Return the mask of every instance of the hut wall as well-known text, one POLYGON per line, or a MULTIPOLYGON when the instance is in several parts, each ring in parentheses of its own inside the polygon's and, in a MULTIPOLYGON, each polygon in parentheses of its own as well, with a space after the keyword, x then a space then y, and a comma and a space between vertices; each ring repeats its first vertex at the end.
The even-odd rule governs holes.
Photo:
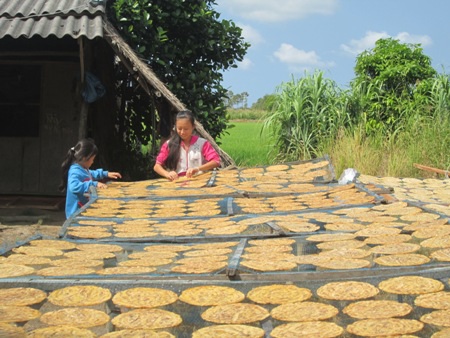
POLYGON ((46 64, 43 68, 42 104, 40 124, 41 125, 40 142, 41 154, 39 168, 39 192, 45 194, 57 194, 61 176, 61 164, 70 147, 74 146, 77 142, 79 121, 80 99, 78 91, 79 77, 79 64, 73 63, 56 63, 54 64, 46 64))
MULTIPOLYGON (((10 65, 2 62, 1 67, 12 67, 16 70, 9 75, 13 78, 22 71, 27 74, 27 70, 31 69, 37 73, 27 81, 23 81, 12 92, 17 92, 18 98, 0 97, 0 113, 3 117, 1 121, 0 136, 0 194, 34 194, 59 195, 58 188, 60 180, 60 165, 68 149, 76 143, 78 128, 78 111, 79 99, 76 86, 79 76, 79 64, 70 62, 11 62, 10 65), (35 80, 39 82, 34 86, 26 85, 35 80)), ((8 92, 7 88, 3 88, 2 93, 8 92)))

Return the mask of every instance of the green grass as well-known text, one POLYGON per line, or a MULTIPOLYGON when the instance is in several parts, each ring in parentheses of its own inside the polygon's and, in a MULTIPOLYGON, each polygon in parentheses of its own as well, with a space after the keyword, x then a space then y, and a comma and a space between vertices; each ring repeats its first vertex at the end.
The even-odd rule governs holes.
POLYGON ((268 154, 271 148, 271 144, 269 138, 264 134, 260 136, 262 126, 262 122, 247 122, 233 121, 230 123, 234 126, 226 130, 229 134, 224 135, 218 140, 221 144, 220 147, 233 158, 237 166, 242 167, 248 167, 271 164, 271 160, 268 154))

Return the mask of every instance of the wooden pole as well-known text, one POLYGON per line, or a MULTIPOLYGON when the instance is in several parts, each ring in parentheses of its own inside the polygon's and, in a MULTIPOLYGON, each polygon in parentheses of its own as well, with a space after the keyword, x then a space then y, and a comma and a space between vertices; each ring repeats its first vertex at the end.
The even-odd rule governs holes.
POLYGON ((445 175, 447 179, 448 177, 449 171, 426 166, 419 164, 414 163, 413 165, 417 168, 423 170, 436 173, 445 175))
MULTIPOLYGON (((85 100, 81 98, 81 102, 80 116, 78 134, 78 140, 84 139, 87 135, 87 125, 89 105, 85 100)), ((84 48, 83 37, 78 38, 79 45, 80 67, 81 91, 84 87, 85 83, 85 57, 84 48)))

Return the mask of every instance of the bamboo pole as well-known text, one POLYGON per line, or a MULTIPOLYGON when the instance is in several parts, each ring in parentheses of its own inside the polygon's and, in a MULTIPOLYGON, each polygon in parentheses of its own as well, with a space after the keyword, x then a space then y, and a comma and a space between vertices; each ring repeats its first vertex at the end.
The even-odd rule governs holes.
POLYGON ((419 164, 415 163, 412 165, 417 168, 423 170, 436 173, 445 175, 446 178, 448 178, 449 171, 447 170, 440 169, 427 166, 426 166, 419 164))

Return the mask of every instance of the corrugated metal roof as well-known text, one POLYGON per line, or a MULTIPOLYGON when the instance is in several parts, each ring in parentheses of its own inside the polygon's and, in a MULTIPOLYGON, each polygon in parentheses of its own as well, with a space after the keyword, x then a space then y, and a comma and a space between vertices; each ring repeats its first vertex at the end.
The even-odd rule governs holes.
POLYGON ((15 38, 23 37, 30 38, 34 36, 46 37, 53 35, 59 38, 66 36, 70 36, 76 38, 84 36, 90 39, 97 37, 103 37, 103 16, 105 12, 103 2, 90 0, 0 0, 0 38, 7 36, 15 38))

